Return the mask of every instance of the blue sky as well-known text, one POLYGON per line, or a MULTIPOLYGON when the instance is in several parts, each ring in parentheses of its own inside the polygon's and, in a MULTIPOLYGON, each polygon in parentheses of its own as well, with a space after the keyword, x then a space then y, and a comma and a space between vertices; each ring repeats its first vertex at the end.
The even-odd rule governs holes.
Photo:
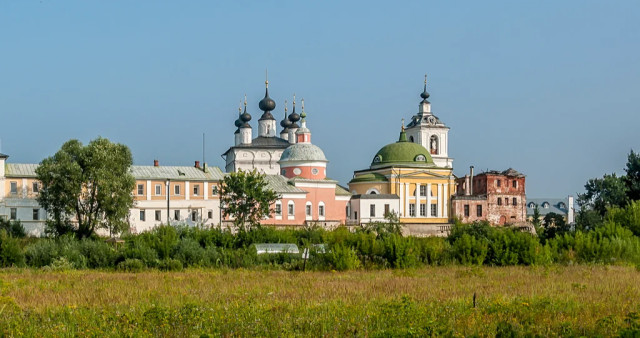
POLYGON ((346 185, 354 170, 367 168, 376 150, 397 139, 402 117, 408 120, 417 111, 424 73, 428 73, 432 110, 451 128, 449 145, 456 175, 465 175, 470 164, 481 170, 514 168, 526 174, 528 197, 562 196, 582 192, 585 180, 611 172, 622 172, 629 150, 640 150, 638 101, 640 90, 640 1, 432 1, 303 2, 299 1, 20 1, 0 1, 0 111, 3 117, 2 150, 15 163, 33 163, 53 154, 67 139, 76 138, 86 143, 99 135, 130 146, 137 164, 152 164, 154 158, 167 165, 191 165, 202 158, 202 134, 206 133, 206 162, 223 167, 220 155, 232 145, 237 108, 246 92, 254 124, 260 114, 257 104, 264 94, 264 71, 269 68, 270 94, 277 104, 275 117, 283 116, 284 99, 304 98, 314 143, 322 147, 330 161, 328 175, 346 185))

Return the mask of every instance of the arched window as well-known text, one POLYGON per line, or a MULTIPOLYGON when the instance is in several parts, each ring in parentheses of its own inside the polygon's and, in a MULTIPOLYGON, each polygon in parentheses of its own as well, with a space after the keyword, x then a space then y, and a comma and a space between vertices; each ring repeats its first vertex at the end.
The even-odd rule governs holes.
POLYGON ((529 209, 530 208, 533 209, 536 207, 535 203, 531 202, 528 204, 529 209))
POLYGON ((380 194, 380 191, 375 188, 371 188, 367 190, 366 194, 380 194))
POLYGON ((547 202, 543 202, 542 205, 542 207, 546 209, 549 208, 549 203, 547 202))
POLYGON ((275 204, 275 209, 274 211, 276 218, 280 217, 281 219, 282 215, 282 205, 281 201, 277 201, 275 204))
POLYGON ((409 140, 411 141, 409 142, 414 142, 415 144, 414 137, 412 136, 410 136, 409 140))
POLYGON ((325 214, 325 206, 324 202, 320 201, 318 204, 318 217, 320 220, 324 220, 325 214))

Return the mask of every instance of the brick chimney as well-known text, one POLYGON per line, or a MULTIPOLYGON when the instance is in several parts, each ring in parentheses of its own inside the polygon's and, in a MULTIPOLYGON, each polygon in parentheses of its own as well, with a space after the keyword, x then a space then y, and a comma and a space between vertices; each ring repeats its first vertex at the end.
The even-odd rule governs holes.
POLYGON ((195 164, 195 168, 201 169, 200 168, 200 161, 197 161, 196 159, 195 164))
POLYGON ((154 160, 154 167, 158 167, 159 165, 159 161, 158 160, 154 160))

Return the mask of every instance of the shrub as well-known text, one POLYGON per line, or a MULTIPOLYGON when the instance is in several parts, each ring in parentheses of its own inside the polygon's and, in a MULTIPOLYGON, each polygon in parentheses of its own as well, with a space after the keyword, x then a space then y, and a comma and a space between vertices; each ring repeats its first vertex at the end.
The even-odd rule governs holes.
POLYGON ((6 231, 6 233, 15 238, 22 238, 26 237, 26 232, 23 226, 19 220, 8 220, 2 218, 0 221, 0 231, 2 230, 6 231))
POLYGON ((54 259, 58 258, 58 247, 55 241, 51 239, 41 239, 30 245, 26 247, 25 252, 26 260, 28 265, 34 267, 42 267, 50 265, 54 259))
POLYGON ((108 268, 113 267, 117 256, 116 250, 108 244, 102 241, 98 240, 83 239, 79 243, 78 247, 79 251, 86 259, 86 264, 88 268, 108 268))
POLYGON ((408 268, 417 266, 419 261, 414 241, 410 238, 404 238, 396 234, 390 234, 385 236, 383 241, 385 249, 384 258, 395 268, 408 268))
POLYGON ((484 261, 488 253, 488 240, 483 238, 476 238, 464 232, 462 235, 456 239, 452 246, 452 252, 459 262, 463 264, 476 264, 481 265, 484 261))
POLYGON ((18 240, 10 235, 4 230, 0 230, 0 266, 3 267, 20 266, 24 266, 25 262, 25 257, 18 240))
POLYGON ((166 259, 159 262, 158 268, 162 270, 169 271, 179 271, 183 269, 183 265, 181 261, 176 259, 166 259))
POLYGON ((145 242, 138 239, 132 238, 131 240, 126 242, 126 245, 124 250, 123 255, 125 259, 138 259, 142 261, 147 267, 156 267, 158 264, 158 255, 156 251, 152 248, 145 242))
POLYGON ((48 265, 44 267, 43 268, 47 270, 54 271, 64 271, 73 270, 74 268, 73 264, 70 262, 64 257, 59 257, 61 258, 56 258, 48 265))
POLYGON ((143 262, 141 260, 137 259, 125 259, 125 260, 119 263, 117 267, 118 270, 130 272, 139 272, 143 270, 145 266, 143 262))
POLYGON ((342 271, 354 269, 360 267, 360 261, 358 257, 353 249, 347 246, 340 244, 338 244, 332 247, 331 252, 326 255, 331 265, 335 270, 342 271))
POLYGON ((205 251, 200 245, 197 241, 191 238, 182 238, 176 248, 174 258, 181 261, 185 266, 199 266, 203 264, 205 253, 205 251))

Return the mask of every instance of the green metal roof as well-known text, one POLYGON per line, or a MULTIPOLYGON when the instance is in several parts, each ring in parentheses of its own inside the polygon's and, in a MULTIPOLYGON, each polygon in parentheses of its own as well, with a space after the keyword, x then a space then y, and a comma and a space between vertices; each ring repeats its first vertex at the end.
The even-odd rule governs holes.
POLYGON ((143 179, 164 180, 169 179, 173 180, 206 181, 219 181, 223 179, 223 172, 217 167, 208 167, 206 172, 201 169, 189 166, 139 166, 135 165, 131 167, 131 174, 137 179, 143 179))
POLYGON ((9 163, 5 163, 5 177, 20 177, 29 178, 36 177, 36 169, 40 164, 29 164, 9 163))
POLYGON ((349 196, 353 195, 348 191, 348 189, 339 185, 336 185, 336 187, 335 192, 336 196, 349 196))
POLYGON ((400 134, 399 142, 389 144, 380 149, 375 155, 371 164, 371 169, 390 166, 399 166, 406 165, 414 167, 436 167, 428 150, 420 144, 406 141, 406 134, 403 130, 400 134))
POLYGON ((289 183, 289 181, 286 177, 279 175, 265 175, 265 179, 267 183, 267 188, 281 194, 284 193, 308 193, 304 190, 296 187, 289 183))
POLYGON ((368 174, 359 175, 351 180, 349 183, 370 182, 388 182, 388 180, 384 175, 376 173, 366 173, 368 174))

